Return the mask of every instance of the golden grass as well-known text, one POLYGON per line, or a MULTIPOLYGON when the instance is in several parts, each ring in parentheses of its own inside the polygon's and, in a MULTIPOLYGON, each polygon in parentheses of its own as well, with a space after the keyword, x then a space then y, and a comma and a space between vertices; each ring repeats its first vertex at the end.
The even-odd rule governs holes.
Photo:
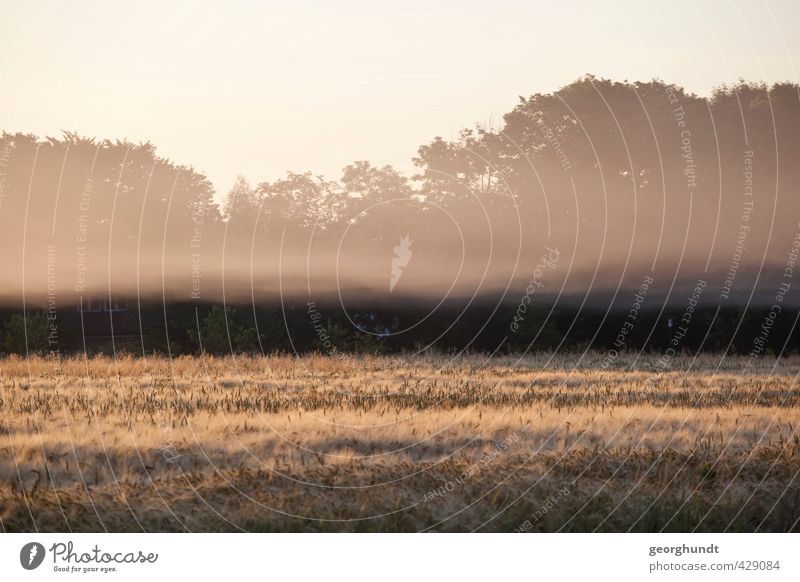
POLYGON ((709 357, 673 359, 671 372, 654 373, 655 357, 621 356, 612 370, 601 370, 602 353, 580 357, 540 354, 521 359, 433 356, 420 358, 380 357, 153 358, 29 359, 11 357, 0 361, 0 524, 5 531, 133 531, 304 530, 364 531, 470 530, 511 531, 527 522, 533 531, 625 531, 629 530, 796 531, 800 517, 798 375, 800 360, 761 361, 742 375, 746 359, 709 357), (551 508, 541 509, 559 491, 566 491, 551 508))

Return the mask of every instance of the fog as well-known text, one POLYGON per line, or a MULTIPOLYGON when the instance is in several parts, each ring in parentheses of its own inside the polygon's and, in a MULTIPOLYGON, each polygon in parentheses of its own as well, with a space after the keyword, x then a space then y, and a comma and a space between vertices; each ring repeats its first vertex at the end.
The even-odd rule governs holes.
POLYGON ((495 129, 476 125, 453 139, 436 138, 418 148, 414 175, 357 161, 332 178, 291 172, 278 181, 257 183, 241 178, 219 206, 215 191, 200 169, 161 158, 152 144, 109 141, 67 133, 55 139, 4 133, 0 155, 0 246, 3 250, 0 300, 9 305, 40 308, 50 304, 66 306, 108 295, 148 301, 189 301, 272 304, 314 301, 350 306, 506 299, 515 302, 530 289, 549 301, 608 303, 615 294, 626 304, 644 276, 654 277, 654 291, 665 301, 681 302, 699 278, 708 282, 704 300, 723 304, 772 301, 782 283, 792 283, 800 215, 797 160, 800 135, 800 98, 797 85, 738 84, 704 98, 662 82, 622 83, 586 77, 554 93, 523 98, 495 129))

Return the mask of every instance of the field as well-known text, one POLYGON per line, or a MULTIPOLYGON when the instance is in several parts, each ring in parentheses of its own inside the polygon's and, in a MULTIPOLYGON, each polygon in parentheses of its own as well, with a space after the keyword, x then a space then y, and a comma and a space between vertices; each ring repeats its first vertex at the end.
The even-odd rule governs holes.
POLYGON ((673 358, 661 372, 655 356, 622 355, 609 370, 602 367, 603 354, 538 355, 523 358, 468 356, 301 358, 292 357, 27 359, 0 359, 0 524, 5 531, 795 531, 800 529, 800 393, 796 384, 800 359, 773 361, 711 356, 673 358))

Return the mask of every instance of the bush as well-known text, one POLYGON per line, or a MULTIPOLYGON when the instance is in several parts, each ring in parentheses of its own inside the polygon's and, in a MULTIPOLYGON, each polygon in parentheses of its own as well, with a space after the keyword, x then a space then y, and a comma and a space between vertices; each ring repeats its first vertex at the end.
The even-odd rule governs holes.
POLYGON ((48 336, 49 324, 46 313, 38 312, 26 316, 22 314, 14 314, 7 323, 4 341, 4 346, 7 352, 22 354, 38 352, 42 353, 48 350, 48 336))

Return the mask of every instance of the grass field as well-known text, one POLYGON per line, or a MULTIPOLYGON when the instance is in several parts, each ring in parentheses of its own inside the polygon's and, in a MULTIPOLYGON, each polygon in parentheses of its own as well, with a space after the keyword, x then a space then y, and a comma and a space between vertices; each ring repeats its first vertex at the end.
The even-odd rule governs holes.
POLYGON ((796 383, 800 359, 748 362, 746 358, 676 357, 659 373, 656 356, 623 356, 603 370, 603 354, 551 356, 542 354, 523 358, 448 357, 270 358, 188 358, 0 359, 0 524, 5 531, 582 531, 795 531, 800 517, 800 392, 796 383))

